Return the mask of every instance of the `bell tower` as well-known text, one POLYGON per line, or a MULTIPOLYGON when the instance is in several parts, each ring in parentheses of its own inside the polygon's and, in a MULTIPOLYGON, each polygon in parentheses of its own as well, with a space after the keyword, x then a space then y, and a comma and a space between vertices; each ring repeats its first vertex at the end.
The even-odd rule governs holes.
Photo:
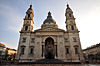
POLYGON ((76 26, 75 19, 73 13, 73 12, 69 6, 69 4, 67 4, 66 13, 65 12, 66 20, 65 22, 66 26, 66 30, 69 32, 77 32, 78 30, 76 26))
POLYGON ((71 56, 70 54, 71 57, 71 61, 73 62, 75 60, 72 60, 72 59, 76 59, 77 61, 81 62, 82 59, 83 61, 83 57, 81 45, 80 41, 79 32, 75 22, 75 18, 73 14, 73 12, 69 6, 69 4, 67 4, 66 13, 65 12, 66 20, 65 22, 66 26, 66 32, 67 32, 69 36, 68 36, 70 47, 71 56))
POLYGON ((33 19, 34 15, 32 7, 32 5, 29 6, 31 7, 27 10, 24 20, 23 28, 22 26, 21 32, 29 32, 33 30, 33 26, 34 22, 33 19))

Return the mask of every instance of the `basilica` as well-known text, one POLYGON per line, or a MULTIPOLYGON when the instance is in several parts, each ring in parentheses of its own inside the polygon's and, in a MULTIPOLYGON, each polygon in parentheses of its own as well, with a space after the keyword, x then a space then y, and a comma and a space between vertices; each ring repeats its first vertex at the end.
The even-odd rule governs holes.
POLYGON ((33 31, 34 27, 33 26, 34 22, 34 18, 33 18, 35 15, 32 8, 32 6, 31 4, 29 8, 26 12, 26 13, 23 24, 22 28, 20 32, 20 35, 18 47, 18 52, 16 58, 17 59, 21 60, 22 61, 35 61, 41 59, 57 59, 61 60, 65 62, 81 62, 83 59, 82 49, 81 46, 79 34, 79 31, 76 25, 75 21, 75 17, 74 17, 72 9, 69 6, 69 4, 67 4, 67 7, 65 11, 65 15, 66 19, 65 21, 66 27, 65 25, 66 29, 66 30, 58 28, 58 25, 57 25, 55 20, 52 17, 51 12, 48 12, 47 18, 44 20, 42 25, 40 26, 42 27, 33 31))

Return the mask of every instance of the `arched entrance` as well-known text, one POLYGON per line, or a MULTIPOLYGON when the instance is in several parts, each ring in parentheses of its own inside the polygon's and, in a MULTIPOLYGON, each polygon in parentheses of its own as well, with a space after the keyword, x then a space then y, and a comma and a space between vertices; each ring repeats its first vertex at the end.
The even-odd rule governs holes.
POLYGON ((45 41, 45 59, 54 59, 55 57, 55 55, 54 44, 54 40, 50 37, 48 37, 45 41))

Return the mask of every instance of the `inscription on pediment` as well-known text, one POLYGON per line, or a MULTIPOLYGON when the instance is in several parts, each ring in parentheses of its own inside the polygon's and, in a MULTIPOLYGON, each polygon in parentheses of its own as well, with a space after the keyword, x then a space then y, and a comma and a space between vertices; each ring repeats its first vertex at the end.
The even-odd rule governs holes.
POLYGON ((39 29, 35 31, 64 31, 64 30, 57 28, 45 28, 43 29, 39 29))
POLYGON ((42 30, 46 31, 56 31, 58 29, 50 28, 47 28, 42 30))

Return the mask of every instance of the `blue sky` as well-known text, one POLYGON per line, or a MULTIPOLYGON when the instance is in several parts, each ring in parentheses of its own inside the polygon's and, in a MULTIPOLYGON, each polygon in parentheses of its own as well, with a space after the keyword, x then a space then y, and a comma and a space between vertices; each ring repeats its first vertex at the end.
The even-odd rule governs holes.
POLYGON ((30 4, 32 3, 34 12, 34 30, 40 28, 42 23, 46 19, 47 15, 48 12, 51 11, 52 15, 59 27, 59 28, 63 29, 67 29, 65 27, 65 11, 67 3, 69 3, 70 6, 74 13, 74 17, 76 18, 76 24, 78 28, 80 31, 80 38, 81 44, 83 49, 89 46, 96 44, 100 42, 100 0, 0 0, 0 42, 5 44, 8 47, 17 49, 18 46, 19 36, 20 35, 19 32, 21 30, 23 23, 23 18, 25 17, 25 13, 27 9, 28 9, 30 4))

